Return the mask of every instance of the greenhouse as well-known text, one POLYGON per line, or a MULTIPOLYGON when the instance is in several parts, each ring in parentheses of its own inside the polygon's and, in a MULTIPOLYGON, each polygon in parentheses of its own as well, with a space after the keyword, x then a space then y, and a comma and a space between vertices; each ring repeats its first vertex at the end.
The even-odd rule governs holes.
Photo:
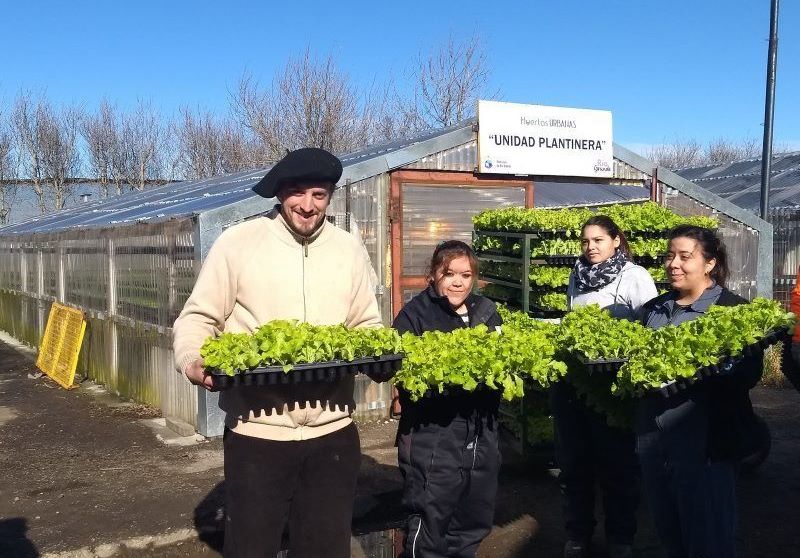
MULTIPOLYGON (((212 243, 225 228, 268 211, 275 202, 258 197, 250 189, 266 172, 262 169, 162 187, 124 196, 96 201, 0 229, 0 329, 35 348, 39 344, 52 302, 60 301, 85 311, 87 327, 77 373, 102 384, 121 396, 159 408, 165 416, 188 423, 205 436, 221 435, 223 418, 215 395, 193 387, 172 369, 171 326, 191 291, 197 272, 212 243)), ((387 325, 406 299, 425 285, 424 267, 435 245, 442 239, 472 240, 472 217, 483 209, 510 206, 545 207, 589 207, 654 200, 681 215, 715 215, 731 255, 731 289, 744 296, 772 295, 772 226, 755 215, 615 144, 612 177, 600 179, 563 176, 516 175, 479 172, 477 120, 459 125, 343 156, 344 173, 328 213, 336 224, 361 237, 376 272, 375 292, 387 325)), ((356 381, 357 418, 387 417, 391 398, 390 387, 359 376, 356 381)))

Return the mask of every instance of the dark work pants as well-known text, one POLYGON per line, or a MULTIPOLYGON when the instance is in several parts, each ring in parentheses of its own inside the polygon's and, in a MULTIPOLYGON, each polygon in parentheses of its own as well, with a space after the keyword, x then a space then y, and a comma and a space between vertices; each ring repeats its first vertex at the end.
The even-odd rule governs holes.
POLYGON ((409 558, 442 558, 447 557, 470 558, 475 556, 480 543, 490 531, 493 523, 500 460, 496 419, 458 417, 444 424, 434 422, 419 424, 407 428, 401 423, 398 445, 399 466, 404 480, 403 505, 409 515, 404 555, 409 558))
POLYGON ((692 396, 674 400, 663 400, 656 396, 642 400, 637 407, 637 450, 641 464, 644 488, 657 532, 670 558, 734 558, 735 552, 736 501, 735 488, 735 464, 731 461, 709 461, 708 456, 708 407, 702 392, 692 396))
POLYGON ((571 540, 586 541, 591 539, 596 522, 594 517, 596 484, 602 489, 606 539, 610 543, 631 544, 636 531, 636 511, 639 500, 639 471, 635 450, 634 432, 608 426, 604 416, 588 408, 571 385, 562 381, 552 387, 550 394, 551 407, 555 421, 556 458, 560 469, 559 481, 564 499, 564 512, 567 535, 571 540))
POLYGON ((352 514, 356 482, 360 459, 360 445, 356 426, 351 424, 339 431, 317 438, 301 441, 272 441, 226 432, 224 442, 224 462, 226 493, 226 517, 224 552, 225 558, 274 558, 280 550, 282 534, 288 521, 290 555, 294 558, 349 558, 352 514))

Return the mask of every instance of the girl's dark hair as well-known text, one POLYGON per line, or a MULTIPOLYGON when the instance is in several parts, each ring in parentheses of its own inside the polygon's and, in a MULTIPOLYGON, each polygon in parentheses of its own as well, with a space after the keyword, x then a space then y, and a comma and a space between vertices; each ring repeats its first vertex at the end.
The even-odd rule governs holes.
POLYGON ((469 261, 470 267, 474 275, 477 275, 479 264, 474 252, 470 246, 462 241, 454 240, 448 240, 438 244, 433 253, 428 270, 428 279, 433 282, 436 276, 436 272, 442 269, 447 269, 451 261, 460 257, 466 257, 469 261))
POLYGON ((620 242, 619 249, 625 254, 626 258, 631 259, 631 251, 627 240, 623 232, 610 217, 603 215, 597 215, 590 217, 581 227, 581 236, 587 226, 598 226, 605 230, 605 231, 612 239, 619 238, 620 242))
POLYGON ((727 251, 722 241, 714 230, 702 227, 691 225, 679 225, 672 230, 669 235, 670 241, 676 238, 687 238, 695 240, 701 248, 705 261, 716 260, 715 267, 710 271, 709 275, 717 284, 724 287, 729 274, 727 251))

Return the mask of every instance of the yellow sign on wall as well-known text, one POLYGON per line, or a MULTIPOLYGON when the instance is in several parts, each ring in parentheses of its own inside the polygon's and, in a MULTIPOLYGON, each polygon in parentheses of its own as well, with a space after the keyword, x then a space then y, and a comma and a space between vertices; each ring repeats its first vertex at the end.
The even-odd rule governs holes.
POLYGON ((71 388, 74 381, 78 357, 85 331, 86 325, 83 312, 54 302, 51 308, 36 364, 39 369, 65 388, 71 388))

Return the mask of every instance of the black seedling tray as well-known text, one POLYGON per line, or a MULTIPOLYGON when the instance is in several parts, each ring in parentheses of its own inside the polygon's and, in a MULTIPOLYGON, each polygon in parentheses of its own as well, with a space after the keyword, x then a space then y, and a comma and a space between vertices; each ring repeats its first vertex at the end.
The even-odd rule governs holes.
POLYGON ((659 231, 631 231, 629 230, 623 231, 627 239, 666 239, 669 237, 670 229, 667 229, 659 231))
POLYGON ((543 318, 548 319, 557 318, 561 318, 565 316, 567 312, 564 310, 560 310, 537 307, 538 306, 531 305, 528 313, 530 317, 537 318, 543 318))
POLYGON ((521 252, 516 252, 500 250, 490 249, 485 249, 483 250, 475 250, 476 255, 479 257, 483 256, 484 257, 489 258, 492 256, 498 256, 506 258, 521 258, 521 252))
POLYGON ((744 348, 741 355, 724 357, 716 364, 700 368, 697 372, 694 377, 686 379, 678 379, 669 382, 654 390, 660 393, 663 397, 668 398, 677 394, 703 379, 708 377, 724 375, 728 373, 730 369, 728 365, 735 363, 740 356, 747 357, 751 356, 759 352, 763 352, 766 348, 785 338, 785 330, 781 329, 772 331, 759 341, 744 348))
POLYGON ((574 356, 581 364, 587 368, 590 373, 601 372, 611 372, 616 373, 627 361, 627 359, 598 359, 594 360, 586 358, 583 354, 577 352, 574 356))
POLYGON ((548 265, 563 266, 573 266, 579 257, 578 255, 544 255, 540 256, 532 256, 531 260, 540 260, 545 261, 548 265))
POLYGON ((378 357, 370 357, 358 359, 351 361, 332 361, 293 365, 292 369, 288 372, 284 372, 283 366, 270 366, 253 369, 230 376, 219 370, 210 370, 214 388, 221 389, 240 385, 251 386, 283 385, 310 382, 333 382, 340 379, 349 374, 360 372, 369 375, 388 375, 400 369, 405 354, 391 354, 378 357))
MULTIPOLYGON (((561 266, 573 266, 580 256, 576 255, 543 255, 539 256, 533 256, 530 258, 534 261, 543 261, 550 265, 561 266)), ((634 255, 633 258, 633 262, 640 265, 645 266, 662 265, 664 256, 656 257, 645 255, 640 256, 634 255)))
POLYGON ((566 293, 568 290, 568 285, 559 285, 554 287, 547 285, 537 285, 530 283, 530 291, 541 292, 555 292, 566 293))
POLYGON ((634 263, 644 266, 660 266, 664 264, 664 259, 666 254, 658 256, 642 255, 634 255, 633 258, 634 263))
POLYGON ((514 284, 513 286, 509 285, 499 285, 502 286, 506 286, 510 288, 514 288, 521 289, 521 285, 513 278, 504 277, 497 275, 489 273, 481 273, 479 278, 488 281, 500 281, 514 284))

